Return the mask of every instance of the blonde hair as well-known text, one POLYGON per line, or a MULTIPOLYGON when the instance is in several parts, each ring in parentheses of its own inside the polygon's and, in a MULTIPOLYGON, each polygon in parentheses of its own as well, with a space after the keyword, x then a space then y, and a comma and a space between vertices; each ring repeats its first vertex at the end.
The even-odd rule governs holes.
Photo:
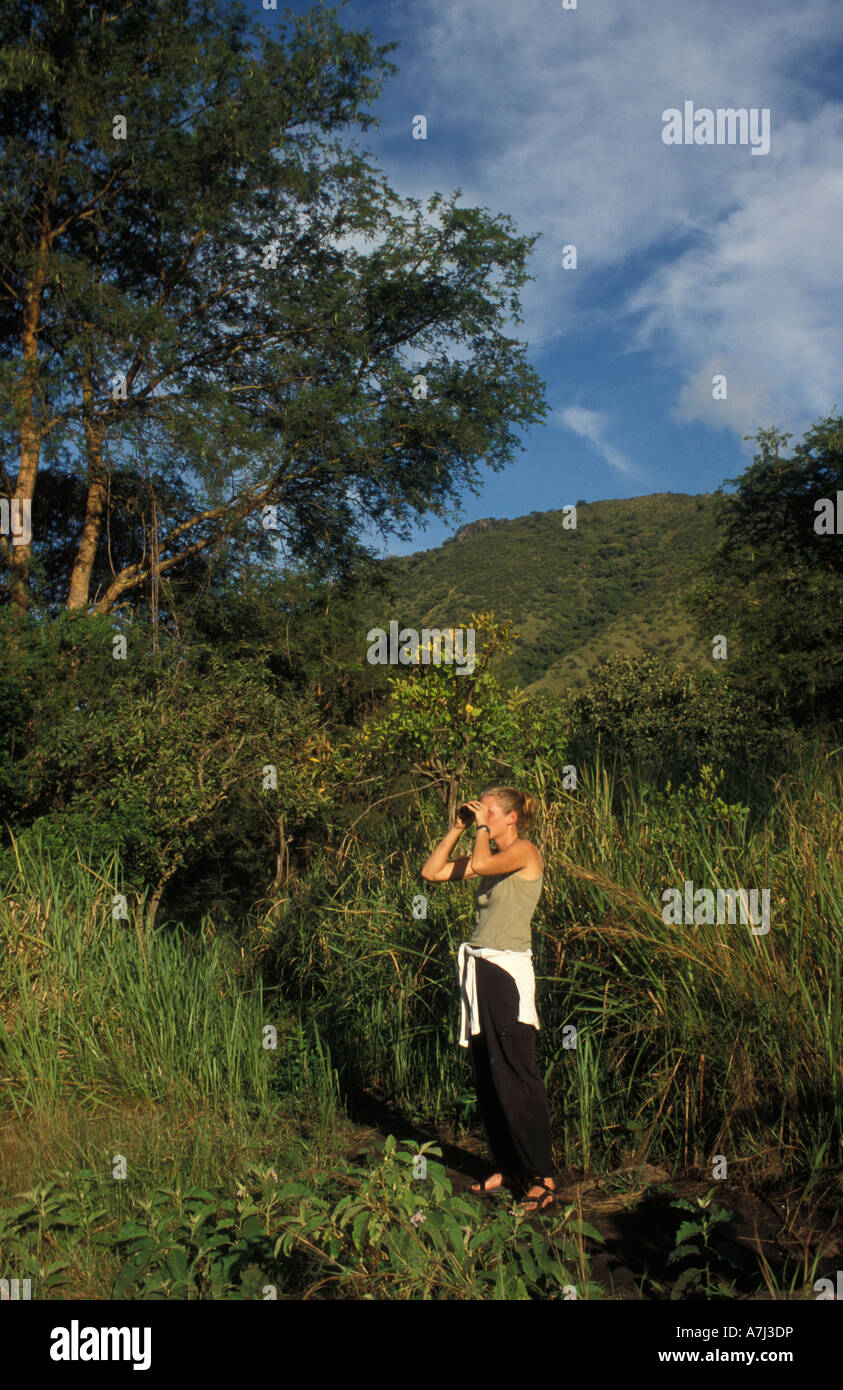
POLYGON ((478 799, 482 800, 483 796, 494 796, 498 801, 505 815, 514 810, 517 814, 516 828, 519 835, 530 828, 536 809, 536 800, 528 793, 522 792, 511 786, 494 785, 486 788, 481 792, 478 799))

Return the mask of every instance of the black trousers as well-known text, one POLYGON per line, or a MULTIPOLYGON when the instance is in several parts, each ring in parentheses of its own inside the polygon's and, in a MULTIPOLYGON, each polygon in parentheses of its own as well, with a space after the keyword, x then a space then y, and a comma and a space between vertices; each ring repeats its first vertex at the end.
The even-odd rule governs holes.
POLYGON ((518 989, 514 978, 500 967, 480 956, 475 959, 476 984, 481 1033, 468 1036, 479 1106, 495 1170, 524 1182, 537 1176, 548 1177, 554 1174, 549 1111, 546 1092, 536 1066, 536 1029, 518 1021, 518 989))

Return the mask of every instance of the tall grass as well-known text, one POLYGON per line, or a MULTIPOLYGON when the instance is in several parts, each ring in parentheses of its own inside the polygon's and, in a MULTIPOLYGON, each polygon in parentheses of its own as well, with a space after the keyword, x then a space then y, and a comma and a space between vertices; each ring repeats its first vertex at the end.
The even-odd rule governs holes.
POLYGON ((146 931, 143 902, 126 903, 126 919, 112 915, 121 886, 117 861, 95 870, 79 861, 71 849, 58 861, 41 856, 36 840, 16 847, 16 873, 3 885, 0 906, 0 1104, 21 1116, 63 1105, 70 1095, 81 1110, 139 1101, 162 1103, 184 1110, 199 1107, 233 1114, 272 1104, 273 1096, 292 1086, 312 1088, 325 1101, 336 1100, 336 1081, 328 1052, 317 1033, 308 1037, 298 1020, 270 1006, 261 981, 247 982, 242 953, 229 939, 215 936, 210 921, 197 942, 163 926, 146 931), (266 1026, 277 1028, 277 1046, 264 1047, 266 1026))
MULTIPOLYGON (((617 785, 600 764, 585 769, 575 793, 542 797, 536 836, 546 863, 545 889, 533 926, 540 1015, 539 1052, 550 1096, 560 1163, 584 1169, 649 1157, 675 1168, 710 1167, 717 1155, 760 1178, 839 1162, 843 1119, 843 1071, 838 1053, 841 1024, 840 948, 843 917, 843 775, 839 754, 820 749, 784 778, 758 791, 766 813, 722 800, 719 773, 704 768, 698 784, 659 792, 645 785, 617 785), (748 924, 670 926, 662 920, 662 891, 689 880, 698 888, 767 888, 772 918, 768 935, 753 935, 748 924)), ((251 948, 328 1039, 343 1086, 379 1086, 392 1102, 434 1119, 452 1117, 471 1076, 466 1053, 457 1047, 458 995, 455 968, 457 947, 472 932, 473 885, 424 884, 418 869, 444 828, 430 806, 379 828, 376 842, 359 837, 315 856, 308 873, 256 926, 251 948), (415 918, 411 902, 419 892, 427 896, 427 916, 415 918)))
MULTIPOLYGON (((464 1119, 472 1082, 468 1054, 458 1047, 457 948, 473 927, 473 885, 424 884, 418 870, 443 830, 436 807, 408 805, 406 814, 375 825, 364 818, 336 849, 325 846, 262 914, 245 912, 241 935, 218 935, 209 916, 196 937, 163 922, 148 931, 146 904, 123 884, 120 864, 87 865, 73 849, 50 859, 32 837, 14 844, 14 863, 0 873, 0 1110, 5 1152, 0 1177, 0 1253, 11 1274, 35 1276, 44 1297, 58 1280, 68 1296, 97 1297, 132 1273, 118 1235, 126 1221, 145 1249, 159 1237, 136 1226, 158 1198, 178 1217, 192 1191, 213 1190, 217 1216, 239 1219, 250 1172, 268 1189, 291 1175, 312 1201, 330 1178, 331 1192, 380 1190, 378 1174, 345 1176, 341 1099, 355 1088, 375 1089, 416 1120, 464 1119), (73 1207, 74 1233, 56 1247, 43 1235, 73 1207), (129 1182, 114 1181, 114 1154, 129 1156, 129 1182), (277 1028, 277 1048, 263 1046, 269 1026, 277 1028), (121 892, 126 894, 126 917, 113 916, 121 892), (419 894, 427 898, 424 916, 412 909, 419 894)), ((672 1171, 699 1168, 707 1178, 718 1155, 754 1184, 786 1174, 801 1176, 805 1193, 840 1162, 843 1098, 840 1058, 843 782, 839 753, 818 749, 787 777, 759 788, 758 807, 726 803, 711 769, 695 785, 660 791, 636 781, 619 782, 600 764, 583 770, 576 793, 558 793, 537 768, 540 811, 535 832, 547 869, 534 937, 540 1013, 539 1056, 551 1103, 557 1159, 563 1167, 596 1172, 647 1159, 672 1171), (767 936, 754 936, 746 925, 667 926, 660 893, 688 879, 698 888, 769 888, 773 920, 767 936)), ((256 1298, 270 1268, 290 1297, 351 1277, 359 1252, 341 1253, 341 1230, 325 1205, 327 1266, 314 1254, 315 1226, 280 1265, 273 1199, 226 1258, 253 1260, 256 1298)), ((489 1261, 458 1273, 404 1231, 401 1257, 419 1261, 419 1283, 385 1283, 383 1296, 478 1296, 494 1269, 512 1297, 537 1296, 510 1248, 512 1233, 499 1215, 478 1227, 477 1239, 491 1242, 489 1261)), ((186 1216, 184 1232, 155 1247, 154 1296, 224 1296, 241 1284, 220 1275, 186 1216)), ((377 1232, 393 1229, 392 1200, 373 1196, 373 1268, 385 1268, 377 1232)), ((546 1251, 547 1277, 559 1283, 565 1263, 546 1251)), ((578 1280, 588 1283, 581 1249, 578 1280)))
MULTIPOLYGON (((843 783, 839 754, 818 749, 787 777, 759 790, 766 814, 721 799, 718 774, 705 769, 697 785, 659 792, 644 784, 618 784, 600 764, 583 769, 577 791, 555 795, 542 780, 536 833, 547 868, 534 936, 540 1013, 539 1056, 551 1103, 558 1162, 586 1171, 645 1157, 677 1168, 709 1168, 718 1154, 759 1179, 839 1162, 843 1121, 840 1059, 843 783), (661 892, 688 879, 698 888, 769 888, 773 913, 768 936, 755 936, 746 925, 667 926, 662 919, 661 892)), ((457 1121, 472 1085, 467 1051, 458 1048, 457 948, 473 929, 473 885, 424 884, 418 870, 442 829, 437 808, 424 804, 365 833, 365 817, 337 849, 322 846, 303 875, 262 914, 252 914, 239 940, 216 935, 209 918, 195 940, 164 923, 146 932, 143 903, 128 894, 127 919, 113 917, 114 895, 123 891, 117 862, 94 869, 69 850, 63 861, 42 858, 35 843, 21 844, 2 890, 0 918, 0 1105, 21 1117, 67 1102, 89 1111, 130 1100, 243 1117, 285 1093, 308 1091, 327 1114, 345 1091, 372 1088, 416 1118, 457 1121), (279 1029, 276 1050, 262 1046, 268 1024, 279 1029), (413 898, 427 899, 426 916, 414 915, 413 898)))

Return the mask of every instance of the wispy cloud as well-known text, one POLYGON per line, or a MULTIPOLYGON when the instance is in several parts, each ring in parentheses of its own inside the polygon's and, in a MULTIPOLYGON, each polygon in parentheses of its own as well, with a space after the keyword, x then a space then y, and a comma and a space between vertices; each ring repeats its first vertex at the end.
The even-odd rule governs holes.
POLYGON ((638 473, 634 466, 616 449, 605 439, 607 420, 602 413, 579 406, 573 406, 554 413, 555 417, 562 424, 589 442, 606 462, 627 476, 638 477, 638 473))

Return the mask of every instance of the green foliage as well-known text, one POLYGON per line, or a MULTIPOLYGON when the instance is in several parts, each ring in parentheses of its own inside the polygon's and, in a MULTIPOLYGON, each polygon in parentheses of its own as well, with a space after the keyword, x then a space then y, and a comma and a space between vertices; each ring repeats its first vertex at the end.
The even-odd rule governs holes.
POLYGON ((668 1264, 690 1259, 703 1262, 685 1266, 672 1287, 670 1295, 671 1300, 678 1300, 692 1288, 697 1297, 734 1297, 734 1290, 721 1278, 714 1278, 712 1271, 715 1266, 721 1269, 725 1266, 734 1271, 740 1271, 747 1262, 732 1234, 732 1225, 736 1218, 735 1212, 712 1205, 713 1188, 704 1196, 691 1201, 683 1198, 675 1199, 671 1204, 673 1208, 691 1213, 691 1217, 680 1224, 675 1236, 674 1247, 667 1259, 668 1264))
POLYGON ((337 1102, 336 1079, 329 1050, 312 1021, 301 1021, 257 979, 252 988, 238 941, 215 933, 206 917, 200 942, 160 925, 150 931, 142 904, 129 898, 127 919, 113 916, 114 896, 123 886, 119 863, 101 864, 102 873, 81 864, 72 849, 54 863, 37 841, 13 846, 17 861, 0 878, 0 1103, 20 1116, 32 1109, 59 1108, 66 1088, 72 1087, 75 1103, 93 1108, 133 1101, 196 1106, 231 1114, 290 1095, 308 1096, 327 1106, 337 1102), (265 1027, 277 1028, 277 1048, 264 1047, 265 1027))
POLYGON ((68 1284, 67 1272, 73 1260, 54 1257, 57 1248, 83 1244, 102 1247, 110 1242, 110 1235, 104 1232, 100 1224, 107 1212, 90 1201, 90 1192, 70 1193, 62 1189, 56 1181, 48 1181, 20 1195, 23 1200, 0 1212, 0 1257, 4 1271, 14 1270, 14 1278, 31 1278, 36 1297, 56 1296, 68 1284))
POLYGON ((563 704, 563 720, 570 729, 574 759, 592 757, 598 751, 609 761, 616 759, 652 775, 667 767, 680 774, 695 775, 702 766, 762 759, 778 747, 776 738, 765 726, 756 703, 746 694, 736 690, 723 676, 712 672, 694 672, 657 658, 614 656, 601 667, 585 694, 570 696, 563 704))
POLYGON ((685 838, 704 834, 713 853, 717 853, 723 843, 734 847, 744 843, 750 808, 738 802, 729 804, 717 793, 726 773, 722 769, 716 773, 711 765, 702 764, 697 785, 683 783, 676 790, 669 779, 663 793, 647 786, 642 791, 642 804, 654 838, 680 845, 685 838))
POLYGON ((261 1202, 239 1189, 234 1199, 196 1187, 183 1192, 159 1187, 148 1198, 137 1200, 138 1214, 117 1231, 115 1244, 124 1261, 110 1293, 113 1300, 130 1296, 142 1298, 239 1298, 259 1296, 257 1285, 262 1280, 261 1267, 273 1269, 271 1223, 277 1204, 272 1193, 273 1179, 265 1175, 261 1202))
POLYGON ((454 664, 417 664, 409 672, 389 677, 390 698, 384 711, 369 721, 360 732, 358 743, 383 773, 397 775, 406 770, 421 776, 446 805, 449 821, 468 781, 503 775, 516 782, 545 770, 558 773, 564 760, 565 740, 551 702, 541 697, 529 697, 517 690, 505 694, 490 669, 491 661, 511 649, 510 623, 496 623, 494 613, 472 614, 463 626, 476 632, 475 671, 461 674, 454 664))
POLYGON ((729 666, 734 681, 774 711, 777 717, 803 725, 813 721, 839 721, 843 707, 843 654, 839 638, 843 627, 843 534, 818 534, 816 504, 822 497, 834 503, 843 485, 843 418, 833 414, 815 423, 788 460, 780 454, 790 437, 774 429, 757 431, 760 448, 753 463, 735 482, 737 490, 730 496, 717 489, 717 507, 720 542, 711 556, 705 579, 686 598, 701 634, 724 633, 730 640, 729 666))
MULTIPOLYGON (((428 1124, 471 1104, 465 1057, 457 1047, 453 955, 467 925, 471 886, 433 885, 421 920, 409 908, 441 810, 431 802, 350 837, 346 846, 324 846, 243 942, 216 934, 209 919, 196 940, 173 928, 147 931, 134 903, 126 925, 109 917, 120 866, 54 862, 32 845, 0 885, 0 1103, 27 1129, 63 1111, 102 1118, 109 1137, 89 1140, 92 1168, 117 1150, 130 1156, 130 1182, 115 1182, 107 1171, 88 1193, 64 1180, 41 1202, 27 1174, 28 1202, 9 1189, 0 1239, 0 1261, 12 1277, 53 1278, 71 1296, 103 1296, 127 1265, 125 1294, 261 1297, 268 1281, 285 1297, 561 1297, 567 1272, 580 1297, 591 1296, 586 1273, 547 1214, 540 1221, 553 1249, 540 1246, 518 1212, 455 1209, 435 1164, 427 1187, 411 1178, 414 1144, 391 1147, 375 1164, 346 1166, 347 1142, 326 1162, 322 1133, 339 1099, 363 1088, 428 1124), (183 1130, 198 1113, 221 1126, 220 1146, 174 1190, 173 1159, 183 1130), (302 1131, 300 1166, 275 1161, 276 1107, 307 1097, 319 1108, 302 1131), (262 1192, 270 1161, 298 1190, 262 1192), (150 1126, 142 1143, 126 1120, 145 1104, 150 1126), (263 1050, 260 1033, 267 1021, 278 1025, 278 1052, 263 1050), (117 1261, 112 1240, 130 1222, 140 1222, 126 1236, 117 1261), (251 1173, 240 1153, 272 1154, 251 1173), (139 1158, 157 1145, 161 1158, 154 1171, 139 1158), (289 1005, 268 992, 281 981, 289 1005), (461 1255, 448 1212, 465 1238, 461 1255)), ((842 862, 828 849, 841 841, 841 769, 833 750, 781 777, 768 819, 750 818, 721 794, 720 770, 707 769, 670 802, 631 786, 621 816, 607 774, 586 772, 575 794, 543 800, 539 820, 548 876, 536 920, 536 962, 542 1022, 538 1061, 548 1087, 556 1148, 572 1168, 604 1172, 632 1159, 673 1164, 685 1146, 690 1163, 702 1163, 728 1112, 736 1145, 753 1155, 755 1180, 806 1171, 819 1180, 843 1132, 843 1100, 834 1059, 843 1018, 839 954, 842 862), (712 885, 768 883, 773 907, 770 937, 706 925, 681 931, 661 922, 658 890, 687 876, 712 885), (562 1049, 562 1028, 577 1020, 578 1047, 562 1049)), ((717 1295, 719 1211, 704 1244, 682 1232, 692 1279, 717 1295)), ((63 1154, 72 1140, 59 1129, 55 1143, 63 1154)))
POLYGON ((452 812, 462 779, 475 772, 480 758, 489 766, 513 740, 514 728, 510 712, 501 702, 499 687, 488 668, 491 657, 509 647, 509 624, 495 625, 493 615, 471 615, 465 627, 474 630, 476 646, 474 668, 461 671, 452 663, 434 664, 432 651, 430 665, 421 661, 408 671, 388 678, 391 696, 386 712, 368 723, 360 732, 360 740, 380 763, 385 755, 395 770, 408 767, 426 778, 452 812))
POLYGON ((110 1290, 110 1298, 247 1299, 301 1297, 322 1289, 323 1296, 406 1299, 565 1299, 593 1296, 601 1291, 589 1281, 577 1238, 603 1239, 593 1227, 575 1219, 573 1206, 537 1224, 518 1208, 486 1214, 479 1202, 454 1196, 444 1169, 432 1157, 442 1153, 434 1144, 397 1141, 388 1134, 379 1157, 367 1165, 339 1161, 311 1182, 284 1181, 274 1168, 251 1164, 234 1181, 234 1193, 224 1187, 155 1185, 146 1197, 130 1190, 124 1196, 132 1214, 114 1231, 103 1229, 104 1208, 92 1202, 91 1173, 80 1172, 73 1193, 49 1181, 0 1214, 0 1250, 6 1267, 32 1279, 37 1296, 67 1286, 67 1273, 85 1247, 113 1250, 119 1265, 110 1290), (413 1177, 418 1156, 427 1158, 426 1177, 413 1177), (39 1264, 46 1251, 59 1249, 63 1257, 39 1264))
POLYGON ((450 1182, 441 1166, 428 1158, 426 1178, 415 1180, 412 1171, 418 1155, 441 1154, 437 1146, 405 1140, 399 1145, 391 1135, 386 1138, 381 1162, 372 1168, 351 1167, 348 1180, 353 1190, 333 1205, 295 1184, 279 1190, 279 1198, 292 1198, 296 1213, 283 1217, 276 1252, 289 1252, 304 1239, 322 1249, 338 1272, 333 1277, 340 1289, 357 1286, 368 1290, 366 1297, 552 1299, 588 1296, 592 1289, 578 1284, 572 1235, 581 1234, 601 1242, 602 1238, 592 1227, 572 1220, 573 1207, 549 1229, 534 1229, 522 1211, 503 1211, 484 1218, 475 1202, 453 1196, 450 1182), (553 1248, 558 1240, 563 1250, 553 1248))
POLYGON ((112 659, 113 621, 97 617, 67 617, 34 630, 27 656, 16 648, 15 684, 8 680, 4 694, 13 708, 18 691, 23 697, 7 794, 18 799, 2 808, 7 817, 14 813, 20 834, 28 824, 54 852, 71 837, 101 853, 118 852, 130 879, 158 886, 231 837, 231 823, 251 824, 264 840, 268 858, 281 816, 290 831, 331 806, 331 749, 313 693, 279 689, 264 666, 244 656, 238 659, 197 643, 187 648, 168 643, 159 654, 149 650, 144 624, 126 624, 127 661, 112 659), (265 767, 275 768, 276 787, 269 786, 265 767))

